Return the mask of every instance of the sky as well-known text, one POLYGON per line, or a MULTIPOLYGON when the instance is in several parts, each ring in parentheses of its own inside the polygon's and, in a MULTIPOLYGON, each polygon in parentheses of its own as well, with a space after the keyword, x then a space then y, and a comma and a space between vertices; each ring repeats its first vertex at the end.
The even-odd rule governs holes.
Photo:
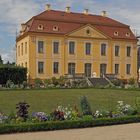
POLYGON ((15 60, 15 45, 16 33, 19 32, 21 23, 24 23, 32 17, 44 11, 45 9, 45 5, 47 4, 51 4, 51 8, 54 10, 65 10, 65 7, 70 6, 72 12, 83 12, 84 9, 89 9, 90 14, 94 14, 99 15, 101 14, 101 11, 107 11, 107 16, 114 19, 119 21, 125 24, 130 25, 131 29, 138 35, 140 35, 140 0, 88 0, 0 0, 0 55, 1 55, 4 62, 11 61, 9 62, 14 62, 15 60))

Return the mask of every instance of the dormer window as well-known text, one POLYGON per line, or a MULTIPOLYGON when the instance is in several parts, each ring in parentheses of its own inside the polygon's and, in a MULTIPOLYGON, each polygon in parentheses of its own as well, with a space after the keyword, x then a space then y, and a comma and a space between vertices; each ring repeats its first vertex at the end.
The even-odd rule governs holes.
POLYGON ((44 28, 42 24, 41 24, 39 25, 38 26, 38 30, 43 30, 43 28, 44 28))
POLYGON ((130 33, 128 31, 126 34, 126 37, 130 37, 130 33))
POLYGON ((53 31, 58 31, 59 30, 58 26, 54 26, 53 29, 53 31))
POLYGON ((114 35, 117 36, 120 34, 116 31, 115 33, 114 31, 114 35))

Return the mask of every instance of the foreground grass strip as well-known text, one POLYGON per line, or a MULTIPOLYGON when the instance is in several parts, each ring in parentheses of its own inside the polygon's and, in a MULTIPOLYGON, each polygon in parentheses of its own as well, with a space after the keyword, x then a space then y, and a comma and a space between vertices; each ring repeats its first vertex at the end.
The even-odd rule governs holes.
POLYGON ((102 126, 113 125, 120 124, 135 123, 140 122, 140 116, 126 116, 128 117, 116 118, 104 118, 92 120, 86 120, 68 121, 56 121, 41 123, 31 123, 13 124, 6 124, 0 125, 0 134, 12 133, 25 132, 45 131, 56 130, 68 129, 77 128, 93 127, 98 126, 102 126))

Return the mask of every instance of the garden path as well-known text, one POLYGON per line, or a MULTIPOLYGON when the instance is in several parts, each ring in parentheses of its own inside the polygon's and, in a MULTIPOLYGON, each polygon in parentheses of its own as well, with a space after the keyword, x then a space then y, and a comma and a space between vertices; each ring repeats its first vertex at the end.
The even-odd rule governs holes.
POLYGON ((12 134, 0 135, 0 140, 140 140, 140 123, 132 123, 134 124, 119 125, 100 127, 88 128, 80 129, 62 130, 57 131, 41 132, 30 133, 12 134))

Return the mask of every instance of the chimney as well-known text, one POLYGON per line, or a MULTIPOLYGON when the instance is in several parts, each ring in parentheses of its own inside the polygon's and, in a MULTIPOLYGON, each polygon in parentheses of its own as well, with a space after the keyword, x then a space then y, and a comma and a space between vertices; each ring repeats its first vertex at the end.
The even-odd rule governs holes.
POLYGON ((66 13, 70 13, 70 7, 68 7, 70 6, 66 7, 66 13))
POLYGON ((84 12, 85 15, 88 15, 89 13, 89 9, 85 9, 84 12))
POLYGON ((50 11, 51 9, 51 5, 50 4, 46 4, 45 9, 45 10, 50 11))
POLYGON ((102 14, 100 14, 104 17, 108 16, 107 15, 107 12, 106 11, 102 11, 102 14))

